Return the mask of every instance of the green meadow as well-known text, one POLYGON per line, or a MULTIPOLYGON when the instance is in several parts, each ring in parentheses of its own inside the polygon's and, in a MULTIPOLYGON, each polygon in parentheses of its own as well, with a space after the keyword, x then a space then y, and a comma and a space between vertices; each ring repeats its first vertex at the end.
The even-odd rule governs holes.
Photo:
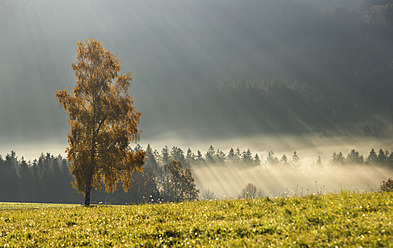
POLYGON ((266 198, 243 200, 226 200, 187 202, 176 204, 153 204, 126 206, 106 206, 102 205, 90 207, 74 205, 42 204, 12 203, 0 203, 0 247, 71 247, 75 246, 102 247, 170 247, 174 246, 207 247, 333 247, 393 247, 393 194, 384 192, 355 194, 343 192, 339 194, 321 195, 311 195, 303 197, 266 198))

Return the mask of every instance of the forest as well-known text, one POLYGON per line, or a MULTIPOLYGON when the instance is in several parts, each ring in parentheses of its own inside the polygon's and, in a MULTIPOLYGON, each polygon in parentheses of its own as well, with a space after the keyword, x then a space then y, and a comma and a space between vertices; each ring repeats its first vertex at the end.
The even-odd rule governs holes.
MULTIPOLYGON (((146 154, 143 173, 138 171, 132 176, 129 192, 124 192, 120 187, 113 193, 108 193, 103 190, 93 193, 93 203, 118 204, 136 204, 170 202, 193 201, 199 199, 214 199, 214 189, 201 193, 195 184, 193 176, 193 169, 204 167, 218 167, 222 169, 235 167, 245 169, 253 167, 260 167, 265 169, 278 168, 286 170, 302 170, 302 159, 295 150, 292 155, 277 157, 273 151, 268 152, 268 156, 264 157, 252 153, 249 149, 242 151, 238 148, 232 148, 226 153, 215 148, 211 145, 206 152, 199 151, 194 152, 189 149, 185 152, 180 148, 175 146, 170 149, 165 145, 160 151, 155 150, 149 145, 145 148, 146 154)), ((54 156, 48 153, 32 161, 26 161, 23 157, 19 158, 14 151, 0 158, 0 197, 3 201, 26 202, 73 203, 82 203, 83 196, 73 189, 71 183, 74 179, 70 174, 68 161, 60 156, 54 156)), ((353 149, 346 156, 341 152, 333 153, 330 160, 326 163, 322 163, 321 158, 317 157, 313 166, 320 169, 324 166, 372 166, 393 169, 393 152, 381 149, 377 153, 373 148, 367 156, 363 156, 353 149)), ((237 192, 240 197, 249 197, 251 190, 253 196, 263 196, 265 192, 257 192, 258 188, 248 183, 242 191, 237 192)), ((142 149, 139 145, 134 148, 134 152, 142 149)))
POLYGON ((234 1, 183 1, 159 2, 143 1, 127 2, 87 1, 86 5, 77 7, 77 1, 52 1, 42 0, 34 4, 30 1, 2 1, 0 5, 1 31, 4 35, 0 45, 7 48, 0 58, 0 112, 6 117, 1 119, 1 142, 16 143, 38 140, 44 143, 66 133, 67 125, 52 94, 67 85, 70 89, 75 81, 69 67, 74 60, 75 42, 92 37, 99 39, 125 62, 123 70, 135 73, 135 101, 143 115, 141 124, 142 140, 148 140, 164 133, 171 133, 180 137, 184 132, 199 139, 260 134, 264 133, 275 134, 282 133, 301 134, 313 132, 323 135, 362 135, 385 137, 392 133, 392 98, 393 58, 392 5, 390 0, 347 0, 343 1, 321 0, 297 0, 289 2, 284 0, 248 1, 247 5, 234 1))

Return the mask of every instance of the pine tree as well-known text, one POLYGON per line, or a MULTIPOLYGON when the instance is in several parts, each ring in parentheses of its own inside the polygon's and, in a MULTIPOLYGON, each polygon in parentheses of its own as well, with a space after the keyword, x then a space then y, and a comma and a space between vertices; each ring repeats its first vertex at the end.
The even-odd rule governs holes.
POLYGON ((374 149, 372 147, 372 150, 371 150, 369 155, 366 161, 368 165, 369 164, 372 165, 377 164, 378 160, 378 157, 374 149))
POLYGON ((261 164, 261 161, 257 153, 254 158, 254 163, 257 167, 258 166, 261 164))
POLYGON ((352 149, 349 154, 348 154, 346 159, 346 163, 351 164, 362 164, 364 163, 364 159, 363 156, 360 155, 359 152, 353 149, 352 149))

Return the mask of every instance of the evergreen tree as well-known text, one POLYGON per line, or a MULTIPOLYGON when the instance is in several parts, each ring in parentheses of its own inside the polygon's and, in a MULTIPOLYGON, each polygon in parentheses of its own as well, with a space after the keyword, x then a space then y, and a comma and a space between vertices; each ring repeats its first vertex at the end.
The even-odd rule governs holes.
POLYGON ((338 154, 334 152, 332 158, 331 163, 335 165, 341 165, 345 164, 345 159, 342 153, 343 152, 338 153, 338 154))
POLYGON ((289 166, 289 162, 287 157, 284 153, 280 160, 281 165, 286 166, 284 167, 289 166))
POLYGON ((209 163, 215 163, 215 151, 213 146, 211 145, 210 145, 208 150, 205 156, 206 158, 206 162, 209 163))
POLYGON ((203 157, 202 152, 199 150, 197 150, 197 154, 195 160, 196 158, 196 163, 199 165, 201 165, 205 163, 205 161, 203 157))
POLYGON ((381 149, 380 149, 378 154, 377 157, 377 163, 383 165, 387 164, 389 155, 388 151, 385 152, 381 149))
POLYGON ((9 201, 20 201, 20 189, 18 186, 18 163, 16 153, 12 150, 11 153, 6 155, 4 163, 5 167, 4 166, 4 171, 7 176, 2 180, 4 180, 5 188, 2 188, 3 196, 5 199, 9 199, 9 201))
POLYGON ((366 164, 373 165, 374 165, 378 163, 378 157, 374 149, 372 147, 372 150, 371 150, 369 155, 366 161, 368 163, 366 164))
POLYGON ((162 149, 161 154, 161 161, 163 165, 164 163, 164 165, 169 163, 170 161, 170 157, 168 149, 169 148, 165 145, 166 146, 162 149))
POLYGON ((351 164, 362 164, 364 163, 364 159, 363 156, 360 155, 359 152, 353 149, 352 149, 349 154, 348 154, 346 159, 346 163, 351 164))
POLYGON ((277 157, 274 156, 274 152, 272 151, 270 151, 267 156, 267 164, 271 166, 275 166, 279 163, 279 159, 278 161, 277 157))
POLYGON ((236 157, 235 152, 233 148, 230 148, 229 152, 227 157, 229 161, 234 162, 235 158, 236 157))
POLYGON ((226 156, 225 153, 219 150, 218 149, 215 157, 216 163, 218 163, 222 165, 224 165, 226 160, 226 156))
POLYGON ((23 157, 22 157, 20 161, 19 162, 19 174, 18 180, 19 196, 22 202, 23 201, 33 201, 34 199, 35 188, 33 174, 32 175, 32 170, 30 169, 28 164, 23 157))
POLYGON ((241 162, 240 157, 240 150, 238 147, 235 151, 233 148, 230 148, 229 153, 228 151, 227 161, 229 161, 231 165, 233 165, 238 166, 240 163, 241 162))
POLYGON ((186 163, 186 159, 185 159, 183 150, 182 149, 175 146, 173 148, 172 146, 171 155, 171 160, 179 161, 185 166, 190 166, 188 165, 190 164, 186 163))
MULTIPOLYGON (((156 157, 149 143, 146 149, 145 162, 145 169, 148 168, 150 169, 153 175, 158 176, 160 173, 161 175, 160 167, 157 161, 157 158, 159 157, 156 157)), ((156 153, 158 152, 156 151, 155 151, 156 153)))
POLYGON ((388 159, 388 166, 391 168, 393 168, 393 152, 391 152, 388 159))
POLYGON ((250 150, 251 149, 247 149, 247 151, 244 151, 243 154, 242 158, 243 164, 247 166, 252 165, 254 161, 253 162, 252 154, 250 150))
POLYGON ((261 161, 257 153, 254 158, 254 164, 257 166, 261 165, 261 161))
POLYGON ((191 165, 195 163, 195 155, 190 148, 188 148, 186 156, 186 159, 187 163, 191 165))
POLYGON ((292 167, 296 167, 294 168, 300 167, 300 159, 296 151, 295 150, 292 156, 292 160, 291 161, 292 167))

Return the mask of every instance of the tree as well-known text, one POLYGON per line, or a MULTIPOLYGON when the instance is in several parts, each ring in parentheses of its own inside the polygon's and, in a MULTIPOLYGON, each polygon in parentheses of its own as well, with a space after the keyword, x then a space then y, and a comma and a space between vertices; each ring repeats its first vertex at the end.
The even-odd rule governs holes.
POLYGON ((168 164, 170 161, 170 155, 168 149, 168 147, 166 146, 162 149, 161 154, 162 154, 161 157, 161 162, 164 164, 168 164))
POLYGON ((197 150, 197 154, 195 158, 196 163, 199 165, 203 164, 205 161, 203 158, 203 156, 200 150, 197 150))
POLYGON ((332 158, 331 163, 335 165, 341 165, 345 164, 345 158, 342 153, 343 152, 338 153, 338 154, 334 152, 332 158))
POLYGON ((267 162, 270 166, 274 166, 278 164, 279 162, 277 158, 277 157, 274 156, 274 152, 272 151, 270 151, 267 156, 267 162))
POLYGON ((196 187, 194 179, 192 175, 191 169, 188 167, 186 167, 184 171, 183 178, 183 191, 184 191, 183 195, 183 199, 187 201, 190 201, 197 200, 199 196, 199 191, 196 187))
POLYGON ((85 206, 90 206, 90 195, 92 190, 102 189, 101 182, 105 183, 105 190, 114 192, 119 181, 123 182, 123 188, 126 192, 130 183, 130 177, 137 170, 143 170, 145 151, 130 151, 129 143, 138 141, 141 133, 138 129, 141 113, 135 110, 133 98, 129 95, 132 80, 130 72, 119 76, 121 67, 120 62, 109 50, 105 49, 100 41, 93 39, 89 39, 84 42, 77 42, 77 61, 71 65, 77 79, 76 85, 73 89, 73 95, 67 93, 67 89, 59 91, 55 94, 69 117, 70 131, 68 135, 69 146, 66 150, 71 165, 70 170, 75 179, 73 186, 80 192, 85 194, 85 206))
POLYGON ((19 201, 18 196, 19 189, 18 186, 18 159, 15 152, 11 150, 11 153, 6 155, 5 160, 3 163, 4 168, 1 172, 8 176, 5 177, 0 179, 2 179, 2 185, 0 186, 5 186, 1 188, 0 197, 2 197, 2 199, 9 199, 9 201, 19 201))
POLYGON ((144 170, 145 169, 149 167, 152 172, 152 174, 156 177, 160 175, 161 173, 161 168, 158 163, 155 155, 149 143, 146 149, 145 162, 144 170))
POLYGON ((388 158, 388 165, 389 167, 393 167, 393 152, 391 152, 388 158))
POLYGON ((384 191, 389 192, 393 192, 393 181, 390 177, 386 182, 384 181, 383 180, 380 186, 381 190, 384 191))
POLYGON ((261 163, 260 159, 257 153, 254 158, 254 164, 257 166, 259 166, 261 163))
POLYGON ((208 189, 202 193, 201 199, 204 200, 216 200, 218 198, 214 192, 208 189))
POLYGON ((192 151, 191 148, 188 148, 186 156, 186 159, 187 163, 191 165, 192 164, 195 162, 195 155, 192 151))
POLYGON ((280 163, 284 166, 288 166, 289 164, 287 156, 284 154, 283 155, 280 160, 280 163))
POLYGON ((228 159, 232 161, 233 160, 235 159, 235 153, 233 148, 230 148, 229 152, 227 158, 228 156, 228 159))
POLYGON ((224 152, 219 150, 217 150, 216 155, 216 163, 218 163, 222 165, 224 165, 225 164, 226 156, 224 152))
POLYGON ((180 202, 186 200, 190 201, 198 199, 199 195, 199 191, 196 187, 190 168, 185 168, 183 171, 183 164, 179 161, 172 161, 168 164, 164 165, 165 177, 163 186, 161 192, 160 192, 165 201, 174 202, 180 202))
POLYGON ((231 165, 235 165, 235 166, 239 165, 240 161, 240 149, 238 148, 237 147, 236 151, 232 148, 230 148, 227 158, 228 158, 228 161, 230 161, 231 165))
POLYGON ((300 165, 300 159, 296 151, 294 151, 294 154, 293 152, 291 163, 294 168, 298 168, 300 165))
POLYGON ((348 154, 346 159, 346 163, 353 164, 362 164, 364 163, 364 159, 363 156, 360 155, 359 152, 353 149, 352 149, 349 154, 348 154))
POLYGON ((374 149, 375 148, 372 148, 368 157, 366 161, 368 165, 369 164, 373 165, 377 164, 378 158, 378 157, 374 149))
POLYGON ((380 149, 378 154, 377 157, 377 162, 381 165, 387 164, 389 155, 388 151, 385 151, 385 152, 381 149, 380 149))
POLYGON ((243 190, 242 188, 241 194, 241 198, 244 199, 252 199, 262 197, 262 191, 259 189, 254 184, 250 183, 249 182, 243 190))
POLYGON ((211 144, 206 154, 206 162, 210 163, 214 163, 216 162, 215 159, 215 151, 213 146, 211 144))
POLYGON ((171 152, 171 159, 174 160, 182 162, 183 165, 188 166, 190 165, 188 164, 186 164, 186 160, 184 156, 184 153, 182 149, 175 146, 173 146, 171 152))
POLYGON ((251 149, 247 149, 247 151, 244 151, 243 154, 242 158, 244 166, 245 165, 251 165, 253 162, 252 154, 250 150, 251 149))

